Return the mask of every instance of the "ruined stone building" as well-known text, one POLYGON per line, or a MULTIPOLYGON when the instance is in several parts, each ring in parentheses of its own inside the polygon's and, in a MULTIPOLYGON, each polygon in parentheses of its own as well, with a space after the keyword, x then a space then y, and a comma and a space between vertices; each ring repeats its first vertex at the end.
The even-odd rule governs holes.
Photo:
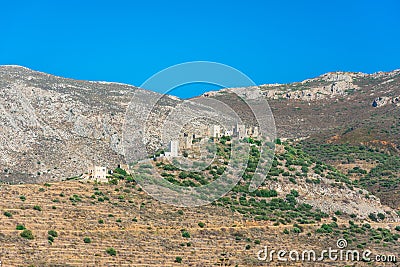
POLYGON ((93 165, 88 168, 88 173, 87 178, 91 180, 96 180, 100 182, 107 182, 107 168, 102 166, 97 166, 93 165))

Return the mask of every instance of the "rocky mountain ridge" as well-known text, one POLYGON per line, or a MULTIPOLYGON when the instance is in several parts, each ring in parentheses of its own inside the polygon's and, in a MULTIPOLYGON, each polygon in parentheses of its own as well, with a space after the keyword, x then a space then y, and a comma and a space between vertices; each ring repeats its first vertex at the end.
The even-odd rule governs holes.
MULTIPOLYGON (((10 182, 33 182, 51 180, 57 180, 82 174, 92 162, 109 166, 115 166, 123 160, 122 129, 127 108, 134 92, 139 92, 148 98, 156 94, 133 86, 116 83, 80 81, 59 77, 18 66, 0 66, 0 118, 2 125, 0 136, 0 148, 3 152, 0 158, 0 164, 3 168, 1 179, 10 182)), ((399 94, 400 70, 387 73, 368 74, 354 73, 329 73, 313 79, 287 85, 263 85, 259 87, 269 99, 269 103, 274 114, 279 136, 294 138, 310 136, 353 124, 358 124, 372 113, 391 115, 395 124, 399 117, 398 102, 384 101, 386 105, 378 105, 379 109, 373 108, 373 102, 377 97, 395 99, 399 94), (365 110, 356 121, 353 117, 355 108, 365 110)), ((228 91, 236 89, 224 89, 212 95, 226 98, 228 91)), ((174 103, 180 99, 167 96, 169 102, 174 103)), ((146 103, 138 101, 139 110, 146 103)))

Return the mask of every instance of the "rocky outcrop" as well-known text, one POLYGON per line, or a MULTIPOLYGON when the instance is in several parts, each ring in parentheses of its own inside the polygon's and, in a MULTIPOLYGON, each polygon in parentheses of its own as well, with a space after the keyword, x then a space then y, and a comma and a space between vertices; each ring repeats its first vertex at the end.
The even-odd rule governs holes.
POLYGON ((2 66, 0 70, 0 119, 2 127, 0 133, 0 146, 1 152, 0 163, 2 167, 0 179, 9 182, 32 182, 54 180, 75 176, 84 172, 89 164, 93 162, 110 166, 115 166, 122 160, 121 129, 124 117, 125 107, 130 101, 130 96, 135 87, 122 85, 76 81, 53 76, 16 66, 2 66))
POLYGON ((389 104, 393 104, 397 106, 400 106, 400 96, 395 97, 381 96, 383 97, 378 97, 373 100, 372 105, 373 107, 377 107, 377 108, 385 106, 389 104))
POLYGON ((260 86, 261 89, 266 97, 270 99, 286 99, 291 100, 314 101, 328 98, 332 98, 347 95, 358 89, 358 86, 353 83, 353 79, 362 76, 362 74, 346 73, 339 72, 337 73, 330 73, 322 75, 317 78, 305 80, 305 81, 288 85, 277 84, 265 85, 260 86))

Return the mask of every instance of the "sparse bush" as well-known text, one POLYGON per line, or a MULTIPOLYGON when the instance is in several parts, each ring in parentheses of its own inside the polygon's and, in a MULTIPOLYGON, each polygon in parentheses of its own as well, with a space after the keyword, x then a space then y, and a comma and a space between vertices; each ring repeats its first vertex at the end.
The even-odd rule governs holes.
POLYGON ((81 197, 79 195, 75 194, 69 198, 70 201, 74 203, 79 202, 81 201, 81 197))
POLYGON ((109 184, 114 185, 118 185, 118 179, 114 178, 115 179, 111 179, 109 182, 109 184))
POLYGON ((342 215, 342 212, 338 210, 336 212, 335 210, 335 215, 339 216, 342 215))
POLYGON ((301 233, 301 229, 297 227, 294 227, 292 230, 293 233, 298 233, 296 234, 301 233))
POLYGON ((182 237, 186 238, 190 238, 191 237, 189 232, 185 230, 180 231, 182 232, 182 237))
POLYGON ((31 230, 30 230, 24 229, 26 230, 22 230, 24 231, 20 233, 20 236, 24 238, 29 240, 33 240, 34 238, 34 237, 31 230))
POLYGON ((382 213, 378 213, 377 216, 379 219, 380 220, 384 220, 385 219, 385 215, 382 213))
POLYGON ((116 256, 117 253, 115 249, 111 247, 111 248, 106 249, 106 253, 110 255, 111 256, 116 256))
POLYGON ((293 197, 298 197, 299 195, 298 191, 293 189, 291 191, 291 195, 295 196, 293 197))
POLYGON ((378 220, 375 214, 374 213, 370 213, 368 216, 372 221, 376 222, 378 220))
POLYGON ((38 211, 42 211, 42 208, 40 206, 36 205, 33 207, 33 209, 38 211))
POLYGON ((16 230, 25 230, 26 229, 24 225, 20 224, 19 223, 16 227, 16 230))
POLYGON ((57 237, 58 235, 58 233, 54 230, 50 230, 49 229, 48 234, 53 237, 57 237))

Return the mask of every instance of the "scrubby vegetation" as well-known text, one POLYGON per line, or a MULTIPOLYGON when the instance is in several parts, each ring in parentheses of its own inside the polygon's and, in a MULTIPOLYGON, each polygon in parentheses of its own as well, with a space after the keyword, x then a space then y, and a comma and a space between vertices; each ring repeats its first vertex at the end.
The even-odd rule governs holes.
POLYGON ((384 150, 363 145, 333 144, 319 144, 312 142, 303 142, 302 146, 304 150, 326 163, 344 167, 351 166, 347 171, 347 174, 352 177, 352 180, 348 180, 348 183, 365 189, 379 196, 383 202, 394 207, 400 204, 398 199, 400 195, 400 158, 398 155, 389 153, 384 150), (361 167, 361 165, 369 166, 368 170, 361 167))

